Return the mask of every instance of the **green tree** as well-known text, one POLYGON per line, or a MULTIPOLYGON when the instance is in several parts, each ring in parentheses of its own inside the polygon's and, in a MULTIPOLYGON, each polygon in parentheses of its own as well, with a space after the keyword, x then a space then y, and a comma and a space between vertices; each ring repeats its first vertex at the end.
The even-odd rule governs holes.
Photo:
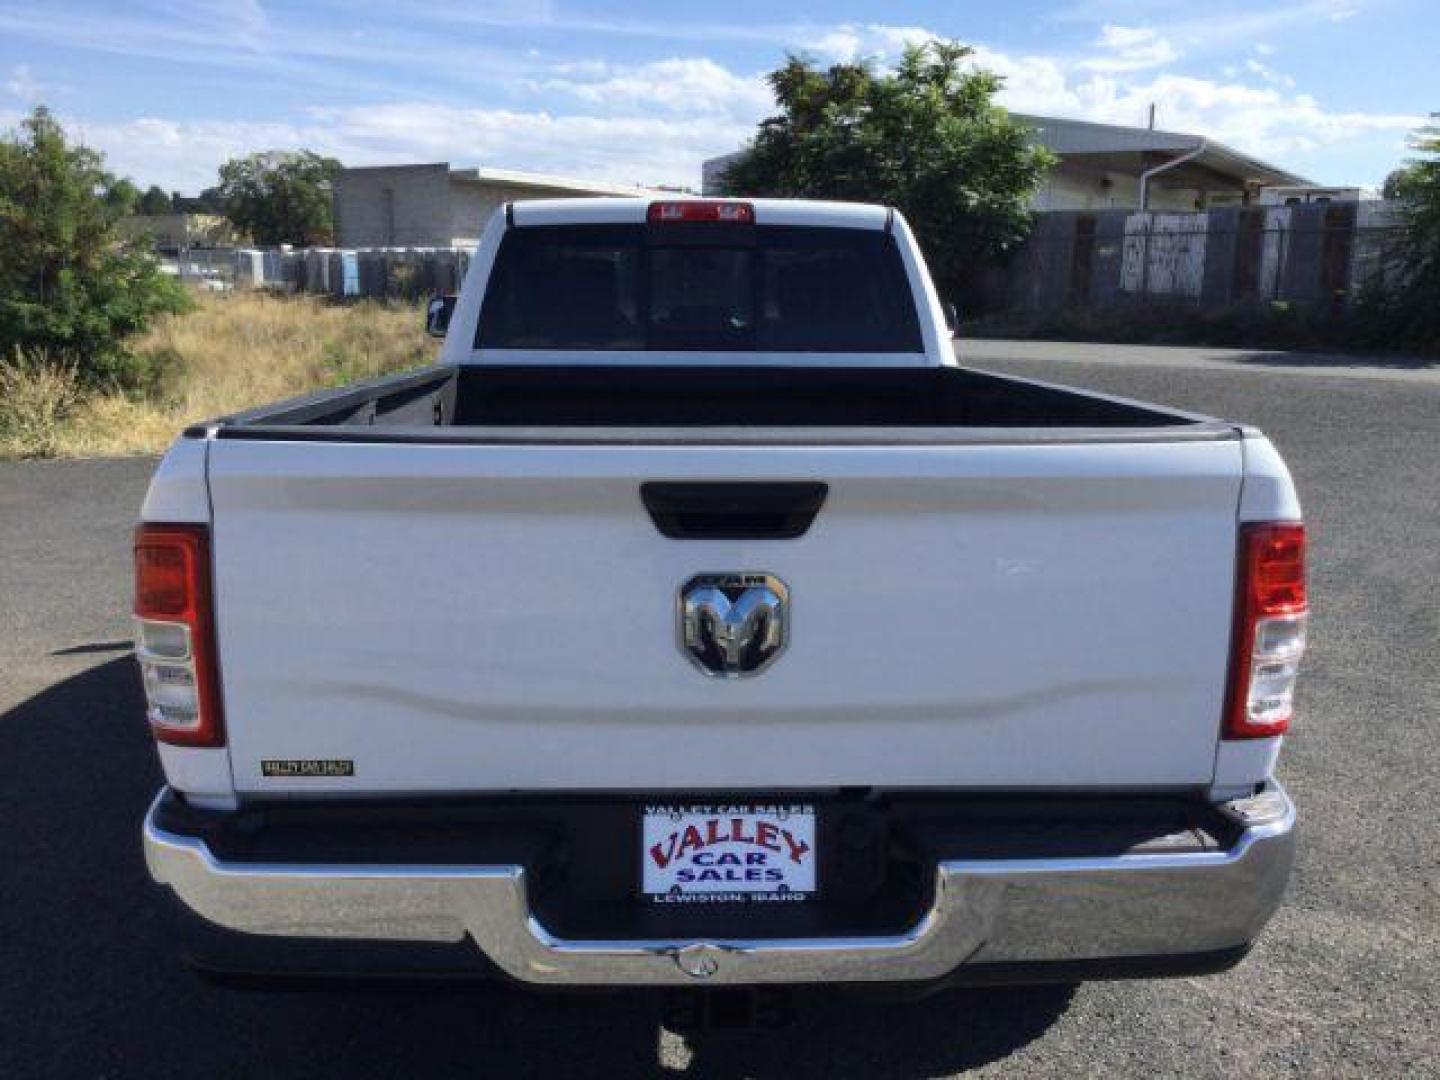
POLYGON ((41 106, 17 130, 0 138, 0 357, 8 361, 20 353, 44 356, 73 368, 85 384, 117 383, 134 386, 144 375, 138 360, 125 349, 124 337, 143 328, 156 313, 184 309, 187 297, 178 284, 160 274, 153 260, 137 246, 121 242, 115 226, 133 201, 134 186, 105 172, 100 153, 67 144, 61 125, 41 106))
POLYGON ((821 71, 806 57, 792 56, 768 77, 781 112, 762 122, 748 150, 728 168, 721 182, 724 190, 735 195, 802 197, 880 202, 900 208, 915 229, 943 291, 962 290, 980 266, 1001 256, 1026 236, 1030 223, 1029 200, 1055 159, 1048 151, 1033 144, 1026 128, 992 103, 1003 79, 966 63, 974 51, 960 43, 936 39, 908 49, 894 73, 878 72, 871 61, 837 64, 821 71))
POLYGON ((144 215, 164 215, 171 213, 171 199, 159 185, 151 185, 139 199, 138 212, 144 215))
POLYGON ((223 200, 225 212, 236 228, 250 235, 255 242, 267 245, 287 243, 298 245, 327 244, 332 238, 331 186, 342 165, 336 160, 303 150, 298 152, 270 151, 228 161, 221 167, 218 194, 223 200))
POLYGON ((1389 201, 1400 198, 1400 192, 1407 179, 1410 169, 1404 165, 1393 170, 1386 176, 1381 189, 1381 197, 1389 201))
MULTIPOLYGON (((1398 238, 1389 274, 1359 296, 1363 324, 1374 344, 1440 354, 1440 123, 1433 122, 1413 134, 1410 145, 1417 155, 1386 178, 1384 194, 1394 201, 1398 238)), ((1440 121, 1439 113, 1432 115, 1433 120, 1440 121)))
POLYGON ((218 187, 212 187, 203 190, 198 196, 186 196, 177 190, 170 194, 170 212, 175 213, 225 215, 226 211, 225 201, 218 187))
POLYGON ((116 178, 104 194, 107 204, 113 208, 122 216, 134 213, 142 197, 139 188, 127 178, 116 178))

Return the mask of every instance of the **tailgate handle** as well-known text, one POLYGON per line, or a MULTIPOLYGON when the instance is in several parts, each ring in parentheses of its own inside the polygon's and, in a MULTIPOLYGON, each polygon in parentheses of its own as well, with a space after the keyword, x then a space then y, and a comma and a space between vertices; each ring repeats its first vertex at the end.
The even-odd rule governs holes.
POLYGON ((655 482, 641 484, 641 498, 657 529, 666 537, 681 539, 786 539, 799 537, 807 531, 825 501, 829 486, 822 482, 655 482))

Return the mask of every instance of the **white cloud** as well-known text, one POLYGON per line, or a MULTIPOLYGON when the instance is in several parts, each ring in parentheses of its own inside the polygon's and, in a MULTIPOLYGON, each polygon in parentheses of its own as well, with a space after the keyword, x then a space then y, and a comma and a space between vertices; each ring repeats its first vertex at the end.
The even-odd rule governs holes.
POLYGON ((1000 74, 1006 81, 1000 95, 1000 103, 1013 111, 1042 113, 1064 107, 1079 108, 1079 103, 1069 85, 1066 69, 1063 63, 1051 57, 1028 55, 1017 56, 977 45, 972 60, 974 66, 1000 74))
POLYGON ((480 164, 631 183, 697 183, 702 159, 735 149, 753 133, 753 121, 715 120, 701 124, 688 117, 558 115, 550 112, 438 106, 429 102, 399 102, 380 106, 310 109, 296 122, 257 122, 222 120, 176 121, 149 117, 121 123, 67 122, 72 137, 106 153, 107 167, 142 183, 193 192, 215 184, 217 167, 226 159, 262 150, 304 147, 354 165, 446 160, 458 166, 480 164))
POLYGON ((264 50, 271 35, 270 21, 259 0, 150 0, 149 7, 170 26, 185 26, 190 32, 253 50, 264 50))
POLYGON ((1313 25, 1323 20, 1337 22, 1354 17, 1378 0, 1273 0, 1259 4, 1251 0, 1213 0, 1203 5, 1179 4, 1158 0, 1077 0, 1049 17, 1059 23, 1100 24, 1135 15, 1142 11, 1151 16, 1158 33, 1174 43, 1188 55, 1214 50, 1244 46, 1291 27, 1313 25))
POLYGON ((1177 60, 1180 54, 1168 39, 1152 27, 1135 27, 1107 24, 1102 27, 1100 35, 1094 45, 1102 51, 1102 55, 1082 61, 1079 66, 1089 70, 1105 72, 1128 72, 1163 66, 1177 60))
POLYGON ((630 67, 614 67, 602 63, 565 65, 557 74, 534 84, 537 89, 559 92, 611 114, 664 112, 697 116, 726 115, 750 119, 774 106, 773 97, 762 75, 740 76, 708 58, 675 58, 630 67))
POLYGON ((606 77, 612 72, 612 66, 604 60, 596 59, 587 59, 578 61, 568 62, 554 65, 552 70, 557 77, 564 76, 579 78, 598 79, 606 77))
POLYGON ((38 102, 42 94, 41 84, 35 79, 28 65, 20 64, 13 68, 4 85, 6 93, 18 99, 27 106, 38 102))
POLYGON ((892 26, 880 24, 854 24, 846 23, 817 33, 810 39, 802 39, 800 43, 826 61, 852 61, 868 57, 883 63, 898 61, 908 46, 920 44, 938 35, 926 28, 911 26, 892 26))
POLYGON ((1108 77, 1096 77, 1073 88, 1073 101, 1063 103, 1066 114, 1119 124, 1136 124, 1151 102, 1156 103, 1161 128, 1208 136, 1282 165, 1286 155, 1339 144, 1378 132, 1412 130, 1421 119, 1414 115, 1327 111, 1309 94, 1293 94, 1278 86, 1257 87, 1172 74, 1159 74, 1147 82, 1129 83, 1108 77))
POLYGON ((1245 69, 1259 77, 1268 84, 1275 86, 1282 86, 1288 89, 1293 89, 1296 84, 1292 77, 1279 72, 1255 59, 1251 58, 1245 61, 1245 69))

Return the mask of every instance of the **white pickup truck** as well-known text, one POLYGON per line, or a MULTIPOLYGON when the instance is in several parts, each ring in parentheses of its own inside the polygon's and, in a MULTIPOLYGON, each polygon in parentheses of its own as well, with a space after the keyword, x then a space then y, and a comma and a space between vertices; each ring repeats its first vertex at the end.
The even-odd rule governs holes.
POLYGON ((137 650, 166 781, 142 828, 150 872, 197 914, 189 947, 210 971, 465 972, 547 984, 901 983, 925 986, 1205 973, 1237 963, 1278 906, 1292 862, 1295 809, 1273 776, 1305 634, 1304 526, 1286 467, 1259 431, 1218 420, 958 366, 944 309, 904 218, 885 207, 811 202, 589 199, 514 203, 489 222, 458 297, 439 365, 226 417, 186 430, 155 473, 135 541, 137 650))

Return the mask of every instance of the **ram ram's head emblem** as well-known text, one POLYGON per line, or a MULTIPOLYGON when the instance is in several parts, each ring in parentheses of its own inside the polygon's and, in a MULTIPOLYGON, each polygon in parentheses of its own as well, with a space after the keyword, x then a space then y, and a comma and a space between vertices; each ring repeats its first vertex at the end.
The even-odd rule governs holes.
POLYGON ((752 572, 700 574, 687 581, 679 592, 680 643, 691 660, 707 674, 723 677, 739 677, 757 674, 775 660, 787 644, 789 595, 786 585, 771 574, 752 572))

